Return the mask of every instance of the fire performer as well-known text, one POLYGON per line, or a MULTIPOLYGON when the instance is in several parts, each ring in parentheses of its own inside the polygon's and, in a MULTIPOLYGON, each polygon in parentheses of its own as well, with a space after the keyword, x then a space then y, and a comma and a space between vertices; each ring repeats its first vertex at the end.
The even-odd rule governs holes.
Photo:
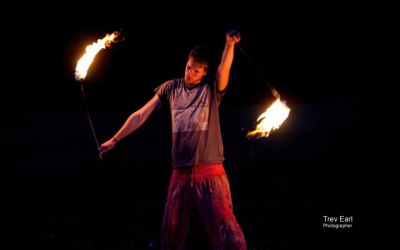
POLYGON ((104 158, 104 154, 114 148, 117 143, 137 129, 148 119, 152 112, 169 103, 172 122, 172 173, 168 190, 161 233, 161 241, 162 249, 185 249, 187 241, 191 215, 193 209, 197 209, 205 225, 209 239, 213 249, 247 249, 244 234, 233 213, 231 195, 228 179, 223 164, 224 156, 218 109, 221 100, 226 92, 231 68, 233 62, 235 44, 241 40, 240 32, 234 30, 226 33, 225 38, 225 44, 220 63, 213 77, 208 77, 209 60, 206 46, 198 46, 192 49, 187 59, 184 77, 167 81, 155 88, 155 96, 136 112, 132 113, 115 135, 100 146, 100 156, 104 158))

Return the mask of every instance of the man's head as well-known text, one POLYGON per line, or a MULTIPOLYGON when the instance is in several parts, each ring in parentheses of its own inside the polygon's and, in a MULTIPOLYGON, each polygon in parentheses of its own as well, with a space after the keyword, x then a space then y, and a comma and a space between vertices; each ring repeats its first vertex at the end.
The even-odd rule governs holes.
POLYGON ((207 74, 209 63, 209 54, 207 47, 203 46, 196 46, 196 47, 192 49, 188 57, 188 59, 185 70, 185 78, 186 84, 190 85, 188 86, 193 86, 200 83, 203 77, 207 74))

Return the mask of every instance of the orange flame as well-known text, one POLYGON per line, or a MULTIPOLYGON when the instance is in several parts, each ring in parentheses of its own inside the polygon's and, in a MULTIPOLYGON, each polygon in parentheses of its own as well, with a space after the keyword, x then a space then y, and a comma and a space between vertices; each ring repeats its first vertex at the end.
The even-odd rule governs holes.
POLYGON ((259 122, 257 125, 255 130, 251 131, 247 134, 247 137, 252 137, 256 136, 257 138, 262 137, 268 137, 271 131, 279 128, 281 124, 285 121, 289 114, 290 110, 286 105, 286 104, 280 101, 279 97, 265 112, 261 114, 257 120, 259 122))
POLYGON ((108 34, 102 39, 98 39, 98 41, 86 47, 86 52, 79 60, 76 67, 75 74, 75 79, 78 81, 82 80, 86 77, 88 69, 92 62, 93 62, 94 58, 100 50, 110 46, 111 42, 116 42, 116 38, 120 35, 120 33, 116 31, 110 35, 108 34))

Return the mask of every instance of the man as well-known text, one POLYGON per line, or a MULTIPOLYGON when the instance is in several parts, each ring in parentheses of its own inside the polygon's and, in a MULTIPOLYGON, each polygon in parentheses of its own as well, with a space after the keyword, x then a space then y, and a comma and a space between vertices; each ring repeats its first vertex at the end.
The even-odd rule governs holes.
POLYGON ((190 53, 187 60, 184 78, 179 78, 167 81, 155 89, 156 95, 140 109, 130 115, 118 132, 110 139, 100 146, 100 156, 114 148, 118 141, 124 138, 140 127, 148 118, 153 111, 159 109, 164 103, 169 103, 172 123, 172 157, 173 169, 168 191, 162 227, 161 243, 162 249, 185 249, 190 225, 190 220, 193 209, 197 209, 204 223, 213 249, 246 249, 246 243, 242 230, 233 214, 231 196, 228 179, 222 164, 224 157, 223 146, 220 128, 218 109, 221 100, 227 88, 231 66, 233 61, 235 44, 239 42, 241 37, 238 31, 230 31, 225 34, 225 45, 220 63, 213 78, 206 78, 210 62, 205 47, 197 46, 190 53))

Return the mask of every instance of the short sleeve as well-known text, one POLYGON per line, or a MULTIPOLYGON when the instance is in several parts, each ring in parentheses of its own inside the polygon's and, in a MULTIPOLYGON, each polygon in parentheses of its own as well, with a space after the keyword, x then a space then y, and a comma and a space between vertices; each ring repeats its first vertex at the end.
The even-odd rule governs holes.
POLYGON ((226 86, 224 90, 221 91, 219 90, 218 89, 216 80, 213 80, 212 83, 214 95, 218 98, 216 99, 220 101, 225 94, 227 90, 228 86, 226 86))
POLYGON ((170 96, 172 92, 173 86, 173 80, 171 80, 165 82, 154 89, 155 94, 157 94, 157 95, 163 102, 168 101, 170 96))

